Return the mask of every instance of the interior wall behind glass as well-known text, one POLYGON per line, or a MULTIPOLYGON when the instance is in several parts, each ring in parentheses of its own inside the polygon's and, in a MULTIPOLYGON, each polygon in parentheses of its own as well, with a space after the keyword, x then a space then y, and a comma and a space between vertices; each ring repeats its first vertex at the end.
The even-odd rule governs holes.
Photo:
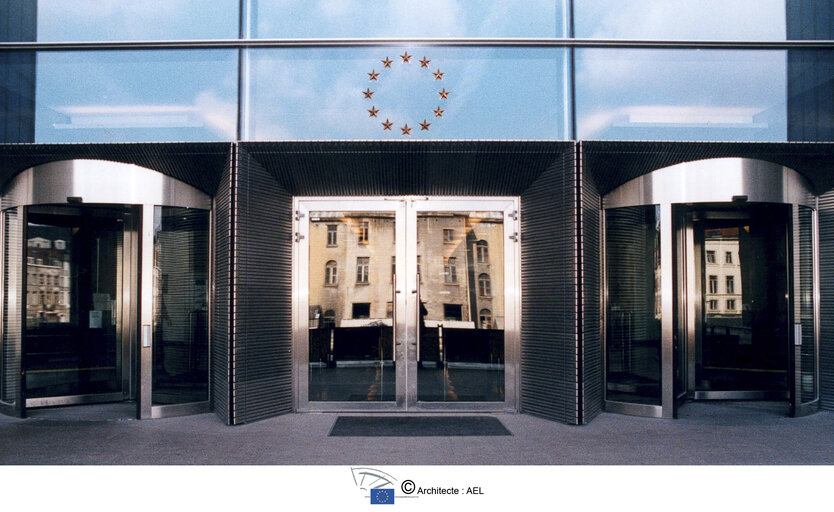
POLYGON ((785 0, 574 0, 574 35, 579 38, 616 39, 697 40, 756 40, 779 41, 786 39, 785 0))
POLYGON ((577 49, 575 55, 576 82, 575 101, 578 139, 603 140, 684 140, 709 141, 787 141, 787 51, 710 50, 577 49))
POLYGON ((371 2, 359 0, 248 0, 248 37, 257 38, 378 38, 485 37, 566 37, 567 0, 480 0, 476 2, 467 0, 378 0, 371 2))
POLYGON ((236 39, 239 34, 239 0, 137 0, 37 0, 37 41, 123 41, 148 40, 221 39, 236 39))
POLYGON ((35 142, 132 142, 155 141, 226 141, 235 139, 237 124, 237 87, 238 79, 237 50, 170 50, 114 51, 41 52, 37 54, 35 100, 35 142))
POLYGON ((566 53, 565 49, 463 48, 382 48, 296 49, 266 49, 250 50, 243 140, 390 139, 565 139, 567 135, 566 53))

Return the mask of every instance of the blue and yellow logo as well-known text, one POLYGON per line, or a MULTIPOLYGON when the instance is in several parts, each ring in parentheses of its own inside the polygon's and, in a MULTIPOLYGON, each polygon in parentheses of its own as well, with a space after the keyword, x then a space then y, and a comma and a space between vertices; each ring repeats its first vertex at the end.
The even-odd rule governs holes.
POLYGON ((394 500, 395 496, 393 487, 389 489, 371 489, 370 500, 370 504, 394 504, 394 500))

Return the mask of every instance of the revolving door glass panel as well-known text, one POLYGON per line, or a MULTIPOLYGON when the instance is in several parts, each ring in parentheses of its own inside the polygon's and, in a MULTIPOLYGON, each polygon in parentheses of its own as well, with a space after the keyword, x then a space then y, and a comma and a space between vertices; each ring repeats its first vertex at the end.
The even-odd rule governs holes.
POLYGON ((121 392, 122 387, 121 296, 124 221, 117 212, 100 209, 46 210, 29 206, 26 227, 26 295, 24 338, 25 395, 28 399, 121 392))
POLYGON ((788 391, 790 328, 788 232, 789 205, 768 205, 751 211, 750 218, 697 220, 692 224, 696 249, 700 252, 699 280, 702 292, 699 342, 695 347, 695 391, 788 391))
POLYGON ((154 271, 152 405, 168 405, 209 401, 208 298, 209 211, 191 208, 156 206, 154 213, 154 271))
POLYGON ((505 400, 504 283, 504 229, 503 212, 476 211, 472 212, 418 212, 416 225, 419 303, 419 350, 417 366, 418 400, 428 402, 501 402, 505 400))
POLYGON ((606 400, 639 404, 661 405, 661 349, 662 335, 661 258, 660 245, 661 235, 660 208, 656 205, 611 208, 605 211, 606 247, 606 277, 608 298, 606 316, 606 400))
POLYGON ((396 277, 396 221, 394 212, 359 212, 311 211, 309 215, 309 303, 308 332, 309 354, 309 401, 366 402, 394 401, 396 397, 396 377, 393 346, 394 288, 396 277))

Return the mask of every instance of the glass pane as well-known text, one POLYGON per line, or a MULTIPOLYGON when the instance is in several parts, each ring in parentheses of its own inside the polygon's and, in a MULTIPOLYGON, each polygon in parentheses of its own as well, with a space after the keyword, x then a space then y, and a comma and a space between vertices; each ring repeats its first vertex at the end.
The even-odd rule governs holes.
POLYGON ((606 210, 606 269, 608 300, 606 315, 607 386, 606 400, 661 405, 661 321, 660 208, 650 205, 606 210))
POLYGON ((3 260, 4 285, 2 304, 3 309, 2 324, 2 349, 0 353, 0 396, 0 402, 11 405, 17 404, 20 392, 20 373, 22 340, 20 292, 22 288, 21 281, 22 242, 23 236, 21 232, 18 208, 14 208, 4 211, 2 216, 4 225, 3 260))
POLYGON ((576 38, 610 39, 707 40, 756 40, 785 41, 786 33, 785 0, 604 0, 582 0, 574 2, 574 27, 576 38))
POLYGON ((787 141, 787 59, 785 51, 577 49, 576 54, 576 101, 577 135, 578 139, 618 140, 787 141))
POLYGON ((239 0, 212 0, 210 7, 202 0, 37 0, 37 41, 116 41, 206 39, 237 39, 239 31, 238 12, 239 0))
POLYGON ((367 48, 298 50, 262 49, 249 51, 251 71, 247 85, 249 103, 245 112, 246 140, 364 139, 562 139, 566 137, 565 49, 383 48, 367 48))
POLYGON ((372 2, 349 0, 314 2, 298 0, 249 0, 250 38, 390 38, 475 37, 565 37, 566 0, 483 0, 476 2, 379 0, 372 2))
POLYGON ((805 206, 797 206, 797 224, 799 286, 798 309, 801 327, 800 370, 800 384, 799 403, 807 403, 817 399, 816 345, 814 317, 813 256, 813 210, 805 206))
POLYGON ((123 223, 117 213, 101 210, 86 210, 82 215, 63 215, 29 212, 27 225, 25 361, 26 369, 26 398, 35 398, 113 392, 121 391, 121 300, 123 223))
POLYGON ((158 405, 207 401, 209 372, 207 287, 208 277, 208 255, 209 211, 174 207, 155 207, 154 225, 154 271, 152 403, 158 405))
POLYGON ((44 52, 38 54, 36 67, 35 142, 126 142, 149 141, 215 141, 234 140, 236 135, 237 89, 237 59, 235 50, 213 50, 189 51, 165 50, 151 51, 44 52))
POLYGON ((701 343, 696 349, 695 376, 697 390, 714 391, 787 391, 790 329, 788 294, 787 255, 786 251, 787 211, 781 204, 754 209, 750 219, 736 220, 705 220, 694 223, 695 244, 703 246, 701 276, 703 295, 702 310, 701 343), (717 257, 709 258, 710 251, 717 257))
POLYGON ((418 400, 456 402, 503 401, 505 396, 504 339, 504 289, 503 212, 419 212, 417 216, 417 249, 420 262, 420 355, 418 365, 418 400), (485 261, 478 260, 479 246, 485 261))
POLYGON ((393 212, 340 212, 310 211, 309 249, 309 401, 393 401, 395 397, 395 371, 393 357, 393 322, 388 308, 393 301, 391 262, 395 254, 395 218, 393 212))

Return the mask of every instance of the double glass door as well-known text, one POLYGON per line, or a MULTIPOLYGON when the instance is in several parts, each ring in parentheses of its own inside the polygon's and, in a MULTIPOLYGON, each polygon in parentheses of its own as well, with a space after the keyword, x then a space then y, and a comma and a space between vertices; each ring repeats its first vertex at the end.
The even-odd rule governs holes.
POLYGON ((513 198, 465 199, 450 198, 320 199, 296 199, 296 333, 297 403, 299 410, 508 409, 515 409, 518 314, 517 200, 513 198))

